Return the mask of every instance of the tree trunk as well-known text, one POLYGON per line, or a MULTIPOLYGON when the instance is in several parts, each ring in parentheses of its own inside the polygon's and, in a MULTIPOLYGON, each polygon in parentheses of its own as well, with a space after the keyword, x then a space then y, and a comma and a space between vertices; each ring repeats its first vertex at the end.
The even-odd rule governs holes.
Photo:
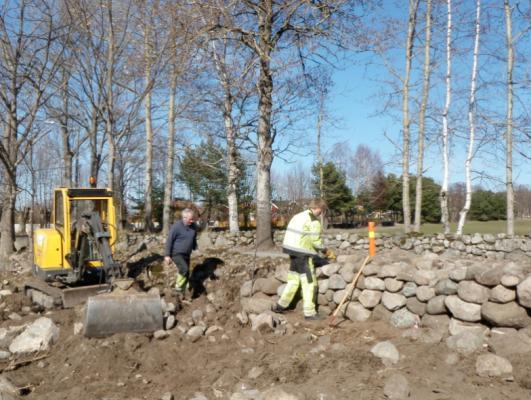
POLYGON ((146 22, 144 30, 144 50, 145 72, 145 86, 146 90, 145 103, 145 116, 146 144, 145 155, 146 159, 145 170, 145 197, 144 222, 145 230, 151 232, 154 230, 152 219, 153 209, 152 200, 153 186, 152 182, 153 156, 153 135, 151 109, 151 105, 152 91, 150 87, 151 85, 151 55, 149 34, 150 35, 149 23, 146 22))
POLYGON ((474 43, 473 60, 470 92, 468 112, 469 132, 469 141, 466 160, 465 161, 465 174, 466 192, 465 203, 459 214, 459 220, 456 232, 458 236, 462 236, 463 227, 470 207, 472 195, 471 172, 471 167, 473 155, 475 136, 475 131, 476 93, 477 71, 480 31, 480 15, 481 1, 477 0, 476 7, 475 39, 474 43))
POLYGON ((16 174, 16 171, 10 171, 11 178, 6 172, 6 180, 2 195, 2 202, 0 224, 0 257, 7 257, 13 253, 15 249, 14 245, 15 239, 15 229, 14 231, 15 217, 16 187, 13 178, 16 174))
MULTIPOLYGON (((163 205, 163 234, 165 238, 168 234, 171 223, 171 206, 173 195, 174 160, 175 152, 174 148, 175 134, 175 121, 176 117, 175 110, 175 102, 177 82, 177 77, 178 75, 175 67, 173 67, 170 82, 170 93, 168 115, 168 127, 167 150, 167 156, 165 172, 164 198, 163 205)), ((176 57, 172 57, 173 62, 176 62, 176 57)))
POLYGON ((445 81, 446 79, 446 94, 443 115, 443 130, 442 134, 443 150, 443 180, 440 193, 441 217, 441 221, 443 225, 443 231, 445 235, 450 234, 450 226, 448 204, 449 167, 449 142, 448 119, 451 97, 451 44, 452 22, 452 5, 451 0, 447 0, 447 23, 446 46, 446 57, 447 65, 445 81))
POLYGON ((228 151, 227 164, 228 162, 228 193, 227 193, 229 217, 229 231, 234 233, 239 231, 239 222, 238 205, 237 186, 240 173, 237 163, 238 160, 235 139, 235 130, 232 118, 232 106, 230 88, 227 87, 225 91, 224 108, 224 120, 228 151))
POLYGON ((257 248, 263 249, 272 248, 274 245, 272 238, 271 215, 271 189, 270 172, 273 159, 273 152, 272 148, 273 138, 271 129, 273 81, 270 62, 272 37, 272 5, 269 1, 268 4, 264 5, 266 9, 259 13, 259 23, 260 73, 258 87, 259 102, 258 107, 259 120, 257 133, 258 139, 257 187, 257 200, 256 215, 257 219, 256 238, 256 242, 257 248))
POLYGON ((416 22, 419 0, 409 0, 409 12, 408 31, 406 43, 406 61, 405 74, 403 84, 403 102, 402 106, 403 114, 403 138, 402 161, 402 200, 404 223, 404 232, 409 234, 410 230, 411 218, 409 189, 409 168, 410 146, 410 124, 411 124, 409 112, 409 87, 410 75, 413 52, 416 22))
POLYGON ((96 106, 93 106, 92 115, 91 126, 89 127, 89 131, 90 155, 91 153, 90 162, 90 176, 94 179, 94 183, 90 185, 97 188, 97 184, 101 158, 98 151, 98 143, 97 139, 98 131, 98 110, 96 106))
POLYGON ((115 189, 114 175, 114 171, 116 159, 116 154, 114 138, 113 89, 114 51, 115 46, 114 41, 113 14, 112 11, 112 0, 107 0, 108 25, 109 23, 108 31, 107 68, 106 83, 107 95, 106 100, 107 110, 106 126, 105 131, 108 143, 108 169, 107 174, 108 186, 113 193, 115 189))
POLYGON ((423 167, 424 149, 425 127, 425 117, 429 94, 430 82, 430 56, 431 34, 431 0, 427 0, 426 11, 425 44, 425 53, 423 77, 422 97, 419 116, 418 148, 417 161, 417 172, 416 181, 414 231, 420 234, 422 205, 422 189, 423 167))
POLYGON ((513 126, 513 67, 514 61, 513 44, 512 31, 511 8, 508 0, 504 0, 506 28, 507 56, 507 113, 506 148, 506 173, 507 219, 507 228, 506 226, 507 235, 514 236, 514 198, 513 179, 512 172, 513 164, 512 160, 513 136, 512 130, 513 126))

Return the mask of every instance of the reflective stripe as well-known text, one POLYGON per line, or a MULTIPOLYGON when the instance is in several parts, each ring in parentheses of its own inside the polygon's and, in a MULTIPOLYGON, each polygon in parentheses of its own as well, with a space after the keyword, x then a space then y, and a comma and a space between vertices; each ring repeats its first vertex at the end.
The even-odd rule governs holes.
POLYGON ((317 252, 313 251, 313 252, 307 249, 300 247, 296 247, 283 244, 285 245, 281 246, 285 249, 294 251, 299 253, 308 255, 312 255, 312 256, 317 254, 317 252))
POLYGON ((369 231, 368 236, 370 238, 375 238, 375 232, 373 231, 369 231))

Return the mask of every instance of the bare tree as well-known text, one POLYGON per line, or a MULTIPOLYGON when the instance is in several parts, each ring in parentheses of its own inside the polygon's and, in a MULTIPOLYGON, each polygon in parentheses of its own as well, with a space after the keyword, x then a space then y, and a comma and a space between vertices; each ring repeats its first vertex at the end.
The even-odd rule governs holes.
POLYGON ((445 87, 445 99, 444 108, 442 116, 442 144, 443 150, 442 154, 443 162, 443 180, 440 193, 441 217, 441 221, 443 225, 443 230, 444 234, 450 234, 450 225, 448 203, 449 168, 449 138, 448 121, 451 99, 451 65, 452 55, 451 51, 452 31, 452 0, 447 0, 447 16, 446 39, 446 64, 445 87))
POLYGON ((384 167, 380 156, 378 152, 365 145, 361 144, 356 147, 354 154, 350 156, 349 163, 346 174, 353 189, 353 193, 357 195, 370 188, 376 176, 383 173, 384 167))
POLYGON ((470 93, 468 111, 469 135, 467 153, 465 164, 465 174, 466 194, 465 203, 462 209, 461 208, 456 234, 458 235, 462 235, 463 227, 470 207, 472 195, 471 168, 474 152, 474 146, 476 126, 476 97, 477 75, 478 65, 479 45, 481 22, 480 18, 481 4, 481 0, 476 0, 476 7, 475 36, 474 42, 473 61, 471 75, 470 93))
POLYGON ((416 181, 415 204, 414 231, 420 232, 421 221, 422 195, 422 186, 424 158, 425 125, 426 121, 426 112, 430 87, 430 58, 431 34, 432 4, 431 0, 427 0, 426 5, 426 17, 424 53, 424 65, 423 74, 422 97, 419 114, 419 123, 417 147, 417 172, 416 181))
POLYGON ((58 36, 65 33, 57 24, 57 13, 52 4, 43 0, 21 0, 15 10, 6 3, 0 7, 0 118, 3 134, 0 143, 0 160, 4 166, 5 182, 2 199, 2 214, 0 220, 0 256, 8 256, 14 250, 14 228, 15 206, 18 191, 17 178, 17 169, 40 132, 34 130, 35 123, 43 106, 50 96, 46 91, 57 73, 62 54, 62 48, 54 48, 58 36))
POLYGON ((409 110, 409 87, 411 66, 413 55, 414 42, 416 26, 417 14, 419 0, 409 0, 408 29, 406 43, 406 64, 403 82, 402 97, 403 131, 402 136, 403 137, 402 152, 402 200, 404 224, 404 229, 405 233, 410 233, 411 216, 409 192, 409 187, 410 141, 410 130, 411 122, 409 110))
POLYGON ((513 45, 512 28, 511 7, 508 0, 504 0, 504 7, 506 27, 507 62, 507 97, 506 138, 506 188, 507 210, 507 222, 506 231, 508 235, 514 236, 514 201, 513 178, 513 82, 513 70, 514 58, 513 45))

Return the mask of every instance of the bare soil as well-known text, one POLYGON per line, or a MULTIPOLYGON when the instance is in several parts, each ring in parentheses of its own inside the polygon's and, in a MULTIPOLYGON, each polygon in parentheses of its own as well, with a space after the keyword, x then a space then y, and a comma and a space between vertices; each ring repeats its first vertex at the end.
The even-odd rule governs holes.
MULTIPOLYGON (((176 316, 181 325, 190 327, 192 310, 203 310, 207 327, 220 326, 219 330, 193 343, 175 327, 164 341, 147 334, 119 334, 101 339, 90 339, 74 333, 74 323, 81 321, 82 307, 42 312, 60 327, 60 339, 48 352, 0 362, 2 374, 21 389, 22 398, 45 400, 73 399, 78 400, 159 399, 169 391, 176 399, 190 400, 199 392, 209 399, 230 399, 235 392, 247 393, 251 389, 263 391, 273 386, 279 386, 303 400, 384 399, 383 389, 387 378, 397 371, 407 377, 412 399, 433 400, 501 400, 531 400, 531 365, 528 356, 512 359, 515 375, 514 382, 480 377, 475 374, 475 356, 461 357, 454 366, 446 362, 449 351, 444 342, 433 345, 414 342, 402 337, 403 332, 382 321, 371 321, 364 323, 341 322, 338 327, 330 327, 327 321, 304 321, 300 306, 284 316, 287 321, 285 334, 272 331, 252 331, 249 325, 243 326, 235 316, 240 311, 239 292, 241 284, 252 277, 266 276, 278 263, 274 259, 243 256, 235 250, 195 256, 192 264, 200 264, 207 257, 219 257, 224 263, 217 267, 217 279, 206 279, 205 293, 184 303, 176 316), (401 354, 400 363, 387 367, 368 351, 373 345, 384 340, 391 340, 401 354), (214 296, 219 309, 207 312, 208 296, 214 296)), ((121 260, 136 268, 137 278, 145 290, 156 285, 168 303, 177 301, 170 289, 173 281, 173 271, 162 267, 161 248, 141 251, 132 258, 121 260), (153 269, 153 274, 146 274, 146 267, 153 269)), ((1 299, 1 327, 30 322, 38 317, 39 313, 23 313, 29 303, 21 292, 1 299), (13 312, 23 315, 22 321, 10 321, 7 316, 13 312)), ((17 269, 8 269, 0 278, 7 281, 10 288, 20 288, 29 274, 29 255, 17 257, 17 269)))

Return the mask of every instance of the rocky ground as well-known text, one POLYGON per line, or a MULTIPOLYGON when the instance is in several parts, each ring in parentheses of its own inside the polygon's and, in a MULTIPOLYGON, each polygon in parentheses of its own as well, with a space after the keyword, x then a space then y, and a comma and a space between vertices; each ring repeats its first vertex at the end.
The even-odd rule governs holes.
MULTIPOLYGON (((21 291, 22 284, 30 275, 31 258, 27 252, 18 253, 2 266, 0 302, 0 399, 75 399, 79 400, 160 399, 204 400, 208 399, 255 400, 418 399, 428 400, 481 399, 531 399, 531 329, 487 329, 484 339, 472 352, 448 344, 448 326, 419 326, 404 330, 395 328, 374 313, 369 321, 356 323, 344 319, 334 328, 327 321, 304 321, 300 305, 285 315, 267 313, 251 314, 242 310, 240 295, 243 282, 272 275, 279 264, 287 261, 264 253, 256 257, 249 249, 209 249, 194 255, 192 264, 197 266, 197 276, 204 284, 193 299, 190 293, 183 303, 171 291, 175 271, 162 265, 162 241, 156 237, 132 239, 118 246, 118 260, 127 264, 142 290, 158 291, 164 300, 167 330, 149 334, 118 334, 102 339, 86 338, 80 334, 83 308, 42 310, 30 303, 21 291), (37 351, 20 353, 17 349, 17 339, 32 327, 41 327, 37 351)), ((396 254, 382 253, 376 257, 396 258, 396 254)))

